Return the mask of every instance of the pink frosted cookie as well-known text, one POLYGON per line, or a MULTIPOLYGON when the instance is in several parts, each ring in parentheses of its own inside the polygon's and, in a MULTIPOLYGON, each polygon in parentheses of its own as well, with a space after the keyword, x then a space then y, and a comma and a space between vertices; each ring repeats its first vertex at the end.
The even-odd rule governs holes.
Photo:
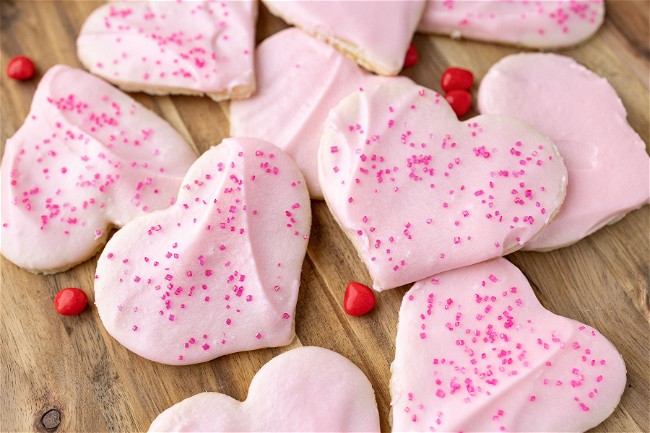
POLYGON ((279 32, 264 41, 256 51, 259 89, 252 98, 231 103, 230 114, 231 135, 255 137, 272 141, 294 158, 304 175, 312 198, 322 199, 322 192, 318 182, 317 165, 317 152, 323 125, 329 112, 341 99, 364 85, 372 77, 332 47, 294 28, 279 32))
POLYGON ((447 34, 457 38, 467 38, 537 48, 558 48, 577 44, 589 38, 598 30, 604 19, 605 5, 603 0, 546 0, 542 1, 520 0, 427 0, 427 5, 417 30, 424 33, 447 34))
POLYGON ((300 347, 277 356, 261 368, 251 383, 246 401, 241 402, 223 394, 212 392, 201 393, 182 401, 166 410, 157 417, 149 428, 150 432, 348 432, 380 432, 378 412, 372 386, 362 371, 346 358, 334 352, 318 347, 300 347))
POLYGON ((625 388, 626 370, 622 357, 611 343, 594 329, 575 321, 549 312, 540 304, 524 275, 504 258, 490 261, 451 271, 418 282, 406 293, 401 306, 391 382, 393 431, 460 432, 583 432, 599 424, 614 411, 625 388))
POLYGON ((78 58, 89 70, 128 91, 142 91, 152 94, 176 94, 207 95, 216 100, 246 98, 255 91, 254 61, 255 27, 257 12, 257 3, 253 0, 208 0, 198 1, 178 0, 174 1, 121 1, 111 2, 96 9, 86 20, 77 39, 78 58))
POLYGON ((328 207, 355 246, 373 278, 375 290, 390 289, 441 272, 507 254, 518 249, 546 226, 562 203, 567 179, 566 169, 553 143, 540 133, 518 120, 502 116, 480 116, 460 123, 446 101, 437 92, 406 82, 400 81, 371 87, 348 96, 331 111, 325 126, 319 152, 319 177, 328 207))
POLYGON ((168 209, 150 214, 127 225, 110 240, 98 262, 95 280, 95 298, 99 314, 108 332, 130 350, 150 360, 168 364, 195 364, 235 352, 289 344, 294 336, 293 318, 300 282, 301 266, 306 250, 311 220, 310 202, 302 175, 288 156, 271 144, 257 139, 231 138, 204 153, 185 175, 176 204, 168 209))
POLYGON ((646 204, 650 197, 650 161, 643 141, 627 122, 627 113, 615 91, 607 81, 567 57, 553 54, 520 54, 506 57, 492 67, 483 80, 479 93, 479 107, 483 113, 512 115, 524 120, 554 140, 564 158, 569 174, 569 182, 566 199, 558 215, 543 233, 525 246, 525 249, 543 251, 571 245, 607 224, 617 221, 630 211, 646 204))
POLYGON ((196 157, 181 137, 171 126, 128 96, 99 79, 80 70, 59 65, 51 68, 43 77, 34 95, 30 112, 23 126, 6 143, 1 172, 2 254, 12 262, 33 272, 53 273, 65 270, 91 257, 106 242, 109 226, 120 226, 148 211, 169 207, 174 201, 183 176, 196 157))
POLYGON ((362 1, 318 1, 300 0, 296 1, 274 0, 261 0, 272 13, 290 24, 295 25, 310 34, 331 44, 365 68, 382 75, 396 75, 401 71, 406 53, 424 8, 424 0, 366 2, 362 1))

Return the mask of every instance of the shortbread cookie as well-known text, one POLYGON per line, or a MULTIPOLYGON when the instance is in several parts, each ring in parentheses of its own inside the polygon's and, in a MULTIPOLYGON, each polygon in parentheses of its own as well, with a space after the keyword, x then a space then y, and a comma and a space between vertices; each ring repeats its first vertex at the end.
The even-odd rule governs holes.
POLYGON ((366 2, 362 1, 304 1, 262 0, 270 12, 287 22, 300 28, 310 34, 331 44, 365 68, 382 75, 396 75, 401 71, 408 48, 425 6, 424 0, 366 2))
POLYGON ((322 199, 322 192, 318 180, 317 165, 319 144, 323 126, 328 113, 342 98, 363 86, 374 77, 360 69, 355 63, 329 45, 294 28, 281 31, 262 42, 256 51, 259 89, 250 99, 231 102, 230 123, 231 135, 236 136, 254 137, 271 141, 290 155, 301 169, 306 181, 312 198, 322 199))
POLYGON ((109 241, 98 262, 95 283, 95 298, 100 317, 108 332, 130 350, 150 360, 168 364, 195 364, 234 352, 289 344, 294 336, 294 313, 298 292, 302 262, 306 251, 311 220, 310 202, 302 175, 288 156, 271 144, 257 139, 231 138, 204 153, 186 174, 176 204, 168 209, 153 213, 128 224, 109 241))
POLYGON ((246 401, 241 402, 226 395, 214 392, 201 393, 182 401, 166 410, 157 417, 149 428, 149 432, 177 432, 181 431, 204 432, 380 432, 378 412, 373 389, 363 372, 346 358, 334 352, 318 347, 300 347, 279 355, 261 368, 251 383, 246 401))
POLYGON ((2 164, 2 229, 2 254, 13 263, 33 272, 53 273, 66 270, 91 257, 106 241, 110 226, 122 226, 134 218, 152 210, 161 209, 173 204, 183 176, 196 157, 180 135, 166 122, 120 91, 88 73, 60 65, 47 70, 34 95, 30 111, 24 124, 6 143, 2 164))
POLYGON ((605 4, 603 0, 548 0, 540 1, 518 0, 427 0, 427 6, 418 27, 419 32, 451 35, 456 38, 465 38, 537 48, 559 48, 577 44, 591 37, 598 29, 604 20, 605 4))
POLYGON ((608 340, 591 327, 550 312, 540 304, 524 275, 504 258, 490 261, 451 271, 418 282, 405 295, 400 309, 395 358, 391 368, 391 383, 393 431, 454 432, 584 432, 604 421, 615 409, 625 388, 626 370, 622 357, 608 340))
POLYGON ((492 67, 483 80, 479 92, 479 109, 485 114, 505 114, 515 116, 535 127, 553 140, 564 158, 569 174, 567 197, 557 217, 539 236, 526 245, 524 249, 544 251, 566 246, 576 242, 609 223, 616 222, 627 213, 648 203, 650 196, 650 161, 643 141, 626 120, 627 113, 616 92, 608 82, 568 57, 552 54, 521 54, 506 57, 492 67))
POLYGON ((480 116, 460 122, 444 98, 434 91, 406 82, 399 81, 365 89, 347 97, 332 110, 326 122, 319 151, 319 173, 325 199, 335 218, 353 242, 370 273, 376 290, 390 289, 443 271, 473 264, 517 250, 546 226, 563 201, 567 179, 566 169, 554 145, 548 138, 522 122, 505 116, 480 116))
POLYGON ((101 6, 88 17, 81 30, 77 43, 78 56, 87 69, 128 91, 142 91, 152 94, 172 94, 207 95, 216 100, 235 99, 249 97, 255 91, 254 61, 255 27, 257 12, 257 2, 253 0, 194 1, 190 0, 162 1, 115 1, 101 6))

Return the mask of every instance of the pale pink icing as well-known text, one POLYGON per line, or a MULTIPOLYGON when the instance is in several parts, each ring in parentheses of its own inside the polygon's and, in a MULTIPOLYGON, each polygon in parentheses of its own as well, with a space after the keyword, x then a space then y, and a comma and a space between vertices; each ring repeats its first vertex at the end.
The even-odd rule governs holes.
POLYGON ((349 96, 331 111, 325 126, 319 154, 319 175, 326 202, 336 219, 355 244, 373 279, 375 290, 390 289, 437 273, 500 256, 518 249, 546 225, 563 201, 567 178, 566 169, 552 141, 520 121, 503 116, 479 116, 460 123, 446 101, 434 91, 402 81, 369 88, 349 96))
POLYGON ((277 356, 261 368, 251 383, 247 398, 243 403, 226 395, 212 392, 201 393, 180 402, 161 413, 153 422, 149 429, 150 432, 352 432, 380 432, 379 419, 373 388, 363 372, 346 358, 334 352, 318 347, 300 347, 277 356))
POLYGON ((481 40, 539 48, 565 47, 577 44, 589 38, 598 30, 604 19, 605 5, 603 0, 470 0, 428 0, 422 19, 418 26, 418 32, 442 34, 481 40))
POLYGON ((460 432, 583 432, 599 424, 614 411, 625 388, 626 370, 622 357, 608 340, 591 327, 547 311, 539 302, 524 275, 504 258, 447 272, 418 282, 405 295, 401 306, 391 382, 393 431, 460 432))
POLYGON ((59 65, 47 70, 34 95, 30 111, 24 124, 6 143, 2 164, 2 253, 10 261, 31 271, 54 272, 65 270, 89 258, 106 242, 109 224, 120 226, 148 211, 167 207, 174 202, 183 175, 195 159, 195 155, 171 126, 128 96, 99 79, 80 70, 59 65))
POLYGON ((425 6, 424 0, 377 1, 373 2, 348 0, 330 1, 303 1, 262 0, 273 14, 317 37, 335 46, 367 69, 382 75, 397 75, 402 68, 406 53, 425 6))
POLYGON ((183 181, 176 204, 168 209, 153 213, 128 224, 109 241, 98 262, 95 283, 95 299, 100 317, 108 332, 130 350, 150 360, 168 364, 190 364, 202 362, 233 352, 289 344, 294 336, 293 323, 302 263, 306 250, 311 220, 310 202, 303 178, 289 157, 270 143, 255 139, 231 138, 204 153, 189 170, 183 181))
POLYGON ((191 1, 116 1, 101 6, 88 17, 83 26, 77 41, 78 56, 84 65, 92 72, 128 90, 140 90, 152 93, 206 93, 216 99, 226 99, 231 96, 246 97, 254 90, 254 61, 253 57, 257 3, 251 0, 229 1, 225 0, 191 1))
POLYGON ((249 136, 268 140, 277 145, 291 156, 303 172, 312 198, 322 199, 322 192, 318 182, 317 163, 317 152, 323 125, 329 112, 341 99, 362 86, 371 76, 346 57, 330 46, 296 29, 286 29, 265 40, 256 50, 256 60, 258 72, 258 91, 249 99, 232 102, 230 107, 230 127, 232 136, 249 136))
POLYGON ((483 113, 512 115, 524 120, 551 138, 563 156, 569 172, 569 182, 566 199, 557 217, 539 236, 524 247, 531 250, 549 250, 574 243, 627 213, 647 203, 650 197, 650 161, 643 141, 627 122, 625 109, 615 91, 607 81, 567 57, 553 54, 522 54, 507 57, 495 64, 484 78, 479 91, 479 107, 483 113))

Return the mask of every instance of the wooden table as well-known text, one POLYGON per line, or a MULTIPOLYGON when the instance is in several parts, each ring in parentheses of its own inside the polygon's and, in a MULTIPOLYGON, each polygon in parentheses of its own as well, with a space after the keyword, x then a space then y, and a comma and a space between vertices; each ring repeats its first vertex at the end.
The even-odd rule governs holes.
MULTIPOLYGON (((304 264, 296 318, 297 337, 289 347, 238 353, 195 366, 174 367, 153 363, 128 351, 107 334, 93 305, 80 316, 62 317, 55 312, 52 301, 57 291, 65 287, 81 287, 91 298, 96 257, 67 272, 49 276, 33 275, 1 259, 0 356, 1 367, 0 430, 5 431, 134 431, 146 430, 157 414, 178 401, 201 391, 218 391, 244 400, 251 378, 266 361, 295 346, 316 345, 334 350, 351 359, 367 374, 376 392, 383 430, 389 431, 389 368, 394 356, 398 309, 406 287, 382 293, 372 314, 359 318, 347 316, 342 309, 343 294, 348 281, 371 282, 353 248, 334 221, 324 202, 314 201, 312 234, 304 264)), ((516 253, 508 257, 527 275, 542 303, 551 311, 583 322, 600 330, 621 351, 628 368, 628 386, 615 413, 594 431, 650 432, 649 325, 648 289, 650 248, 649 233, 650 208, 645 207, 573 246, 549 253, 516 253)), ((1 143, 18 129, 28 113, 33 92, 44 71, 58 62, 80 68, 74 41, 85 18, 100 3, 88 1, 65 2, 4 0, 0 3, 2 22, 1 143), (20 54, 30 55, 36 62, 39 76, 25 84, 6 79, 4 71, 10 57, 20 54)), ((647 144, 650 140, 649 89, 649 3, 645 1, 608 1, 606 22, 596 36, 583 45, 563 52, 609 79, 629 111, 629 121, 647 144)), ((417 34, 414 42, 420 53, 420 63, 404 73, 419 83, 439 91, 439 76, 450 65, 470 68, 479 80, 496 60, 519 49, 417 34)), ((136 99, 170 121, 200 153, 228 136, 228 104, 195 97, 152 97, 136 93, 136 99)), ((258 40, 286 27, 261 7, 258 40)))

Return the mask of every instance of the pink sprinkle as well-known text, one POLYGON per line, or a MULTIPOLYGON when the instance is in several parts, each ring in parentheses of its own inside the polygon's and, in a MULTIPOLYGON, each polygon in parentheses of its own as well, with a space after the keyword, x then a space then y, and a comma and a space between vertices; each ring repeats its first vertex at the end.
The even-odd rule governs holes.
POLYGON ((580 347, 580 345, 577 341, 573 343, 572 346, 574 350, 578 350, 580 347))
POLYGON ((258 339, 261 339, 262 338, 262 334, 261 333, 257 333, 255 337, 258 339))

